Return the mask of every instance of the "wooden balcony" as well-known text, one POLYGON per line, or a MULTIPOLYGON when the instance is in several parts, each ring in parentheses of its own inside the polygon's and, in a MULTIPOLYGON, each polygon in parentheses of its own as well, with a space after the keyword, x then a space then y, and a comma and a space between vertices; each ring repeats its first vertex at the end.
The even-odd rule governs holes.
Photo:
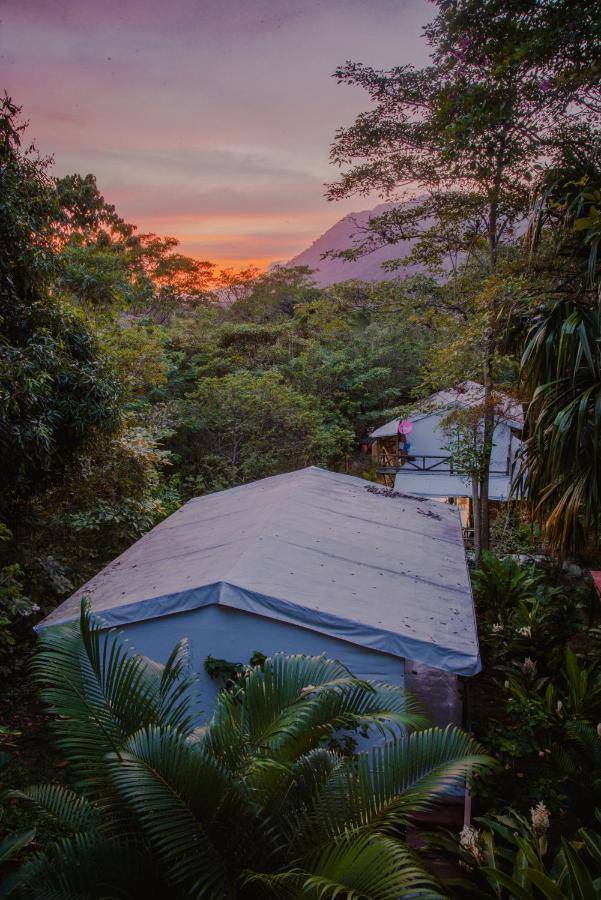
MULTIPOLYGON (((407 455, 400 451, 394 452, 385 447, 378 453, 377 470, 378 474, 387 475, 393 475, 407 473, 422 472, 426 473, 452 475, 457 474, 453 466, 452 458, 447 455, 423 455, 412 453, 407 455)), ((511 472, 511 465, 508 459, 505 468, 491 468, 489 475, 498 475, 509 476, 511 472)))
POLYGON ((454 474, 452 461, 449 456, 423 455, 418 455, 414 454, 406 455, 399 453, 396 459, 391 458, 391 454, 385 453, 380 455, 378 462, 378 471, 384 474, 390 474, 399 472, 403 470, 409 471, 438 472, 449 474, 454 474))

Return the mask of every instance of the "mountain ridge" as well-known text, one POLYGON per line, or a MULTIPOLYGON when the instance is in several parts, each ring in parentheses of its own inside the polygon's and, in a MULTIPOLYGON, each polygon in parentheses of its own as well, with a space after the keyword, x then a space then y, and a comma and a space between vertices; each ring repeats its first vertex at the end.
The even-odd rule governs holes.
POLYGON ((423 272, 423 268, 418 264, 407 266, 401 270, 387 271, 381 266, 384 262, 405 257, 411 252, 413 242, 408 240, 382 247, 354 261, 348 261, 338 258, 321 259, 323 254, 331 250, 338 251, 351 248, 353 244, 353 239, 367 224, 370 219, 396 206, 390 203, 382 203, 370 209, 349 213, 343 217, 316 239, 310 246, 287 262, 287 266, 308 266, 315 271, 314 278, 318 285, 325 287, 340 282, 352 280, 368 281, 389 280, 396 278, 402 273, 406 276, 423 272))

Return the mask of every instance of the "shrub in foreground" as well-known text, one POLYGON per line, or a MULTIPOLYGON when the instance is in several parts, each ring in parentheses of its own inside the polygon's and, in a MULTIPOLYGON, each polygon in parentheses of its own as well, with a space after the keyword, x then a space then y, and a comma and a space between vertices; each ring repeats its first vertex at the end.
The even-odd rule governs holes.
POLYGON ((185 641, 177 647, 163 668, 134 653, 119 634, 102 632, 84 604, 79 624, 45 632, 35 666, 44 699, 53 710, 55 735, 70 764, 75 788, 53 785, 31 786, 20 795, 55 817, 64 827, 64 837, 46 850, 32 855, 4 886, 8 894, 33 898, 159 898, 366 897, 391 900, 404 896, 440 896, 441 891, 402 838, 412 815, 435 801, 459 779, 491 763, 471 738, 455 728, 427 728, 410 698, 397 687, 357 680, 341 663, 320 657, 278 655, 242 674, 239 691, 220 693, 209 725, 199 728, 194 676, 189 673, 185 641), (368 752, 344 756, 329 746, 334 731, 367 728, 381 733, 386 740, 368 752))

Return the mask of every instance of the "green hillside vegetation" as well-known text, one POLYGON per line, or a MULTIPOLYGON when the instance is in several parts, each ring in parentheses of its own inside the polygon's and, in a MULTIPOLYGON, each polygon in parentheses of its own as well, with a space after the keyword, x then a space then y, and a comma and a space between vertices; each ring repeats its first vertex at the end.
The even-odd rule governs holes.
MULTIPOLYGON (((181 254, 174 238, 137 232, 103 196, 93 174, 52 177, 51 161, 30 147, 21 108, 6 95, 0 104, 0 671, 0 759, 4 786, 22 793, 4 797, 0 836, 0 865, 18 897, 354 897, 444 896, 589 898, 601 892, 601 622, 586 566, 600 569, 601 451, 601 132, 599 10, 594 2, 443 1, 426 33, 433 63, 421 71, 402 65, 385 72, 350 61, 335 72, 339 82, 364 89, 369 110, 335 134, 331 157, 340 174, 328 190, 331 199, 372 193, 397 205, 377 217, 344 258, 411 238, 414 247, 386 281, 318 286, 304 266, 235 273, 181 254), (164 676, 126 651, 108 664, 88 613, 52 657, 47 645, 34 667, 65 721, 46 713, 30 670, 36 649, 32 626, 91 576, 189 498, 313 464, 376 479, 366 440, 371 428, 408 411, 420 398, 469 378, 485 384, 484 425, 473 575, 485 671, 473 683, 473 724, 477 741, 412 720, 414 756, 391 761, 402 772, 421 767, 416 783, 367 785, 374 772, 302 729, 289 732, 290 748, 243 741, 234 724, 254 683, 279 677, 271 719, 289 716, 289 687, 311 694, 323 672, 297 671, 289 660, 259 665, 239 675, 240 704, 221 694, 209 734, 192 737, 180 657, 176 654, 164 676), (435 798, 441 782, 470 768, 477 822, 460 836, 434 835, 429 852, 452 860, 459 881, 438 882, 405 843, 405 829, 414 811, 435 798), (495 519, 487 503, 493 393, 509 392, 526 410, 521 485, 528 493, 495 519), (215 809, 236 818, 235 848, 221 818, 214 833, 203 826, 197 780, 206 776, 215 809), (106 747, 72 696, 74 684, 95 697, 95 715, 115 732, 106 747), (173 842, 207 852, 187 869, 173 842), (119 877, 103 888, 95 876, 114 857, 119 877), (142 771, 147 761, 164 779, 161 790, 142 771), (67 786, 24 791, 27 784, 66 781, 67 786), (543 560, 522 561, 533 546, 544 548, 543 560), (283 843, 275 837, 280 815, 287 816, 283 843), (423 273, 406 278, 402 266, 416 263, 423 273), (199 819, 183 822, 182 803, 199 819), (309 806, 295 794, 305 784, 309 806), (156 824, 144 809, 156 803, 156 824), (159 819, 173 813, 173 831, 159 819)), ((307 703, 329 740, 338 727, 353 726, 359 688, 351 673, 335 671, 341 681, 307 703)))

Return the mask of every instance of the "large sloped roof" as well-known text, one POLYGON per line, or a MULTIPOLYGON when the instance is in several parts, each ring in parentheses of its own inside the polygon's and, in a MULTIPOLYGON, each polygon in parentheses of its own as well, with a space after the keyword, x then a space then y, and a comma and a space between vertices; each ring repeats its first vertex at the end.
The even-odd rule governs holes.
POLYGON ((365 480, 312 467, 193 499, 147 534, 50 614, 39 628, 75 619, 83 595, 89 595, 93 609, 108 627, 152 619, 212 604, 220 604, 292 624, 356 644, 461 674, 475 674, 480 668, 474 609, 458 511, 441 503, 405 496, 385 496, 365 480))
MULTIPOLYGON (((484 388, 481 384, 471 381, 465 381, 453 387, 437 392, 419 403, 415 411, 406 417, 411 421, 416 422, 435 413, 455 409, 464 409, 477 406, 483 402, 484 396, 484 388)), ((499 421, 505 421, 516 428, 521 429, 524 421, 522 408, 520 404, 507 394, 500 392, 495 392, 495 418, 499 421)), ((373 431, 370 436, 373 439, 396 436, 398 432, 398 427, 401 420, 397 418, 386 423, 373 431)))

